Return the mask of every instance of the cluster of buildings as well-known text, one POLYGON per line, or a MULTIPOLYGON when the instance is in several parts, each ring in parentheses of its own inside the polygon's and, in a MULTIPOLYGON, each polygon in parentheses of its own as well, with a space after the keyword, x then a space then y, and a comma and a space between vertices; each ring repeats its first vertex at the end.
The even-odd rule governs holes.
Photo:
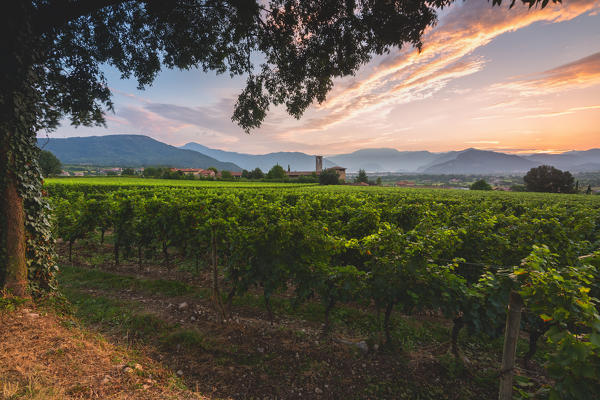
MULTIPOLYGON (((181 172, 185 174, 191 174, 198 177, 219 177, 221 173, 215 173, 213 169, 189 168, 171 168, 171 172, 181 172)), ((315 171, 291 171, 289 167, 286 173, 289 178, 298 178, 302 176, 311 176, 314 174, 319 175, 323 170, 323 156, 316 156, 316 160, 315 171)), ((340 180, 346 180, 346 168, 335 166, 331 168, 337 172, 340 180)), ((231 175, 236 178, 240 178, 243 174, 240 172, 236 172, 230 171, 231 175)))
MULTIPOLYGON (((121 175, 124 169, 119 167, 113 168, 96 168, 85 171, 76 171, 74 172, 62 171, 60 176, 75 176, 94 175, 98 176, 111 175, 121 175)), ((168 168, 172 172, 180 172, 186 175, 192 175, 199 178, 221 178, 221 172, 217 172, 214 168, 207 169, 197 168, 168 168)), ((289 178, 298 178, 304 176, 320 175, 323 170, 323 156, 316 156, 316 163, 314 171, 290 171, 289 165, 286 173, 289 178)), ((338 173, 340 180, 346 180, 346 168, 336 166, 331 168, 338 173)), ((229 171, 234 178, 241 178, 242 172, 229 171)), ((145 168, 135 168, 134 170, 136 174, 142 174, 145 168)))
MULTIPOLYGON (((190 174, 196 177, 203 177, 208 178, 212 177, 213 178, 218 176, 218 175, 215 171, 211 169, 191 168, 170 168, 171 173, 172 172, 181 172, 185 174, 190 174)), ((241 172, 240 175, 241 177, 241 172)))
MULTIPOLYGON (((303 176, 310 176, 316 173, 317 177, 323 170, 323 156, 315 156, 316 165, 315 167, 315 171, 290 171, 289 165, 288 167, 287 176, 291 178, 297 178, 303 176)), ((328 169, 335 170, 338 174, 340 180, 346 180, 346 168, 338 166, 335 166, 328 169)))

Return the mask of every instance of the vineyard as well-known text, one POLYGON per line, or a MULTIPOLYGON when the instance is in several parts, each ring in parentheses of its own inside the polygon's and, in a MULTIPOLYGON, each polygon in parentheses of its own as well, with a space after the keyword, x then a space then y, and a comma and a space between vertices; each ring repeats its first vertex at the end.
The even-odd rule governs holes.
MULTIPOLYGON (((509 298, 517 298, 523 305, 519 336, 526 344, 520 354, 516 394, 522 398, 589 399, 591 393, 600 393, 600 322, 597 299, 600 295, 600 196, 511 193, 481 193, 435 190, 403 190, 387 188, 332 187, 211 182, 180 187, 161 180, 55 180, 44 184, 53 210, 53 227, 64 251, 61 263, 74 265, 78 250, 116 268, 124 263, 144 272, 156 267, 169 273, 184 269, 192 276, 207 276, 203 290, 209 295, 215 321, 227 321, 240 300, 254 295, 271 323, 283 317, 279 305, 283 298, 292 309, 308 308, 321 327, 321 336, 331 340, 351 329, 340 322, 340 316, 359 309, 367 322, 352 325, 352 334, 367 338, 368 350, 402 355, 408 345, 398 321, 405 318, 434 317, 447 321, 447 350, 457 362, 469 364, 463 346, 469 342, 497 343, 504 335, 509 298), (86 248, 102 248, 101 257, 86 248)), ((496 360, 495 378, 514 371, 502 371, 496 360)))

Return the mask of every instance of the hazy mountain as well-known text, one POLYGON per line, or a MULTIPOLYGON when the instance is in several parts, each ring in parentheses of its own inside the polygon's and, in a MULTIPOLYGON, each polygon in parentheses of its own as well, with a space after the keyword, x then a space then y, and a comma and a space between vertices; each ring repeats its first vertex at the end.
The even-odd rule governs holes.
POLYGON ((577 165, 569 168, 568 170, 571 172, 596 172, 600 171, 600 162, 592 163, 594 162, 590 163, 586 163, 577 165))
POLYGON ((456 159, 459 154, 467 150, 461 151, 453 151, 434 154, 437 156, 433 160, 417 168, 417 171, 420 172, 424 171, 430 167, 435 166, 433 165, 439 164, 456 159))
MULTIPOLYGON (((314 171, 316 167, 315 156, 306 154, 301 152, 279 152, 257 155, 226 151, 213 149, 197 143, 191 142, 179 147, 182 149, 191 150, 214 158, 221 161, 234 163, 244 169, 251 170, 258 167, 265 172, 278 163, 286 170, 289 164, 291 170, 300 171, 314 171)), ((324 159, 323 163, 324 168, 335 166, 331 161, 324 159)))
MULTIPOLYGON (((52 152, 65 164, 86 164, 104 166, 128 166, 133 167, 157 165, 178 167, 201 168, 213 167, 234 171, 245 169, 250 170, 258 167, 267 172, 273 165, 278 164, 287 169, 288 164, 292 170, 309 171, 315 170, 315 156, 299 152, 280 152, 257 155, 213 149, 197 143, 189 143, 179 148, 163 143, 143 135, 108 135, 107 136, 81 137, 58 139, 39 139, 40 146, 52 152)), ((470 149, 440 153, 434 153, 427 151, 400 151, 389 148, 361 149, 352 153, 329 156, 323 160, 325 168, 337 165, 347 168, 349 172, 355 172, 361 169, 371 172, 415 172, 431 174, 486 174, 523 173, 534 167, 544 164, 552 165, 560 169, 575 172, 589 172, 600 171, 600 149, 593 149, 585 151, 571 151, 560 154, 537 154, 518 156, 498 152, 470 149)))
POLYGON ((196 168, 203 168, 214 167, 220 170, 240 171, 242 169, 233 163, 219 161, 213 158, 194 151, 181 149, 158 141, 144 135, 108 135, 104 136, 40 139, 37 144, 45 150, 51 151, 64 164, 80 164, 102 166, 138 167, 149 166, 160 166, 196 168))
POLYGON ((497 152, 471 149, 441 153, 434 153, 427 151, 407 151, 403 152, 388 148, 358 150, 352 153, 328 156, 328 159, 339 165, 347 168, 351 173, 363 168, 368 172, 415 172, 437 174, 484 174, 523 173, 534 167, 544 164, 552 165, 557 168, 574 172, 587 172, 600 171, 600 149, 593 149, 585 151, 571 151, 560 154, 542 154, 519 156, 497 152))
POLYGON ((395 149, 387 148, 373 148, 360 150, 347 154, 341 154, 327 157, 327 159, 354 172, 363 169, 369 172, 413 172, 423 165, 428 164, 437 160, 440 155, 426 151, 406 151, 402 152, 395 149))
POLYGON ((474 149, 468 149, 457 154, 456 158, 448 161, 436 164, 425 169, 423 172, 429 174, 485 174, 508 173, 521 173, 526 172, 530 169, 539 165, 540 163, 514 155, 474 149))
POLYGON ((597 166, 600 162, 600 149, 591 149, 586 151, 571 151, 559 154, 537 154, 526 156, 523 158, 542 164, 551 165, 559 169, 578 171, 596 171, 600 170, 597 166))

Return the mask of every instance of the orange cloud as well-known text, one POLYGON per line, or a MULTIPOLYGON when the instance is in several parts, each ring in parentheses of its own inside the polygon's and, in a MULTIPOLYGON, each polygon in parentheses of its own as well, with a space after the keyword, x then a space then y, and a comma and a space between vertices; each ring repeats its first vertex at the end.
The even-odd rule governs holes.
POLYGON ((600 84, 600 52, 544 72, 540 76, 529 79, 519 79, 512 82, 500 83, 492 86, 492 89, 505 89, 517 91, 522 95, 527 96, 545 94, 576 88, 582 88, 600 84))
MULTIPOLYGON (((583 14, 600 10, 600 0, 578 0, 565 2, 561 5, 548 5, 545 9, 531 8, 518 4, 513 9, 493 7, 487 2, 470 0, 463 3, 456 3, 442 18, 439 24, 424 35, 424 50, 420 53, 412 49, 399 50, 368 71, 364 71, 353 81, 343 85, 343 81, 337 84, 327 101, 315 109, 329 114, 323 117, 311 120, 304 128, 311 129, 322 129, 332 124, 345 121, 364 111, 371 111, 375 108, 392 104, 398 104, 430 96, 447 85, 451 80, 477 72, 483 68, 485 60, 466 61, 465 58, 475 50, 489 43, 498 36, 504 33, 517 30, 539 21, 554 22, 566 21, 583 14)), ((558 80, 559 73, 555 73, 558 80)))
POLYGON ((544 113, 531 115, 527 115, 519 118, 522 119, 547 118, 573 114, 576 112, 581 111, 595 110, 600 109, 600 105, 591 105, 593 106, 576 107, 570 108, 566 110, 562 111, 548 113, 544 113))
POLYGON ((376 91, 364 93, 345 103, 340 103, 335 107, 328 109, 322 109, 325 115, 311 118, 303 125, 302 129, 324 129, 347 120, 360 114, 391 104, 400 104, 429 97, 439 90, 447 85, 450 80, 469 75, 482 69, 484 63, 483 60, 472 60, 470 61, 462 61, 439 68, 438 63, 432 63, 432 65, 421 65, 401 82, 380 92, 376 91))

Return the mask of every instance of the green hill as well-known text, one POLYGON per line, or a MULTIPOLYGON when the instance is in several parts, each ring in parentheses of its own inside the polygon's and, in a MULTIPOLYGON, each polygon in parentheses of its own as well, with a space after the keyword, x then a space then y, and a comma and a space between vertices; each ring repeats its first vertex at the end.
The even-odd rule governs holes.
POLYGON ((233 163, 220 161, 195 151, 180 149, 142 135, 107 135, 102 136, 41 139, 37 142, 40 147, 51 152, 57 156, 63 164, 78 164, 102 166, 136 167, 155 166, 164 166, 182 168, 203 168, 214 167, 220 170, 241 171, 240 167, 233 163))

